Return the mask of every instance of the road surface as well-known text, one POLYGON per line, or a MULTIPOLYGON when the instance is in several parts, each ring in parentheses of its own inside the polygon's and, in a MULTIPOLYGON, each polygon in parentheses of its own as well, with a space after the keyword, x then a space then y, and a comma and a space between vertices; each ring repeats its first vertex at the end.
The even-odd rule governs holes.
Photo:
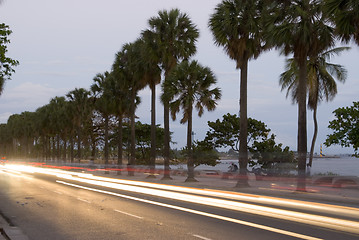
POLYGON ((31 239, 37 240, 54 239, 79 239, 201 239, 205 240, 214 239, 328 239, 359 239, 359 209, 339 206, 285 199, 270 198, 262 196, 220 191, 178 187, 166 185, 106 178, 85 174, 49 169, 24 168, 4 166, 0 168, 0 212, 12 224, 19 227, 31 239))

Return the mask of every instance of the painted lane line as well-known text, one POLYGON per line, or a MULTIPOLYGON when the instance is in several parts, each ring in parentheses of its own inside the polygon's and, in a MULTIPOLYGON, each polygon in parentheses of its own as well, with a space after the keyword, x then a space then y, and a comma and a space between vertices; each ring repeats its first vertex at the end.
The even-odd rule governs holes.
POLYGON ((58 195, 63 195, 63 193, 56 191, 52 191, 55 193, 60 194, 58 195))
POLYGON ((87 203, 92 203, 90 201, 80 198, 76 198, 79 200, 87 203))
POLYGON ((133 217, 140 219, 142 219, 144 218, 136 215, 135 215, 125 212, 115 209, 114 210, 114 211, 119 212, 119 213, 127 215, 133 217))
POLYGON ((250 222, 240 220, 213 214, 187 208, 172 205, 153 201, 125 195, 98 189, 86 187, 57 180, 56 182, 62 184, 78 188, 87 190, 106 194, 115 196, 132 200, 146 203, 150 204, 164 207, 177 210, 191 213, 204 216, 222 220, 239 224, 256 228, 280 234, 294 237, 302 239, 313 240, 321 240, 323 239, 313 237, 284 230, 271 227, 250 222))
POLYGON ((200 239, 207 240, 212 240, 212 239, 201 236, 200 235, 192 234, 192 236, 193 236, 200 239))

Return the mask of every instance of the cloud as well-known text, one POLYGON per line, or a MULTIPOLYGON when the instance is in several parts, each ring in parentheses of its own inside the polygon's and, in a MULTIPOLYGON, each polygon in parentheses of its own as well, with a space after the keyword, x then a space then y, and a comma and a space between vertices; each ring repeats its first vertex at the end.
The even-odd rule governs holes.
POLYGON ((48 103, 50 99, 56 96, 64 95, 68 90, 66 89, 56 89, 49 87, 45 85, 28 82, 26 82, 13 88, 6 90, 0 99, 0 108, 3 112, 0 112, 0 122, 6 122, 7 120, 5 117, 15 113, 20 113, 24 111, 34 111, 38 108, 48 103))
POLYGON ((0 113, 0 123, 6 123, 11 114, 13 113, 9 112, 3 112, 5 113, 0 113))

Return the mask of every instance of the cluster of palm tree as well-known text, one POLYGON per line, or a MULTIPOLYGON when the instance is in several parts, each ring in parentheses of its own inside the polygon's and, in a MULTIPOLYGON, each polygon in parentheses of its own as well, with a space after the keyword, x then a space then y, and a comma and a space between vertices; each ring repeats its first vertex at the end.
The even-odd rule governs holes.
POLYGON ((327 88, 327 84, 333 84, 333 77, 328 77, 328 73, 336 73, 339 80, 345 79, 343 72, 338 69, 330 70, 331 66, 323 64, 320 69, 313 66, 326 57, 335 45, 337 39, 347 42, 353 39, 359 44, 359 27, 359 3, 354 0, 295 0, 291 1, 279 0, 272 1, 264 0, 225 0, 217 6, 209 21, 209 26, 213 34, 216 45, 223 47, 230 58, 236 61, 237 69, 241 69, 240 84, 240 152, 239 159, 241 176, 236 186, 248 186, 248 180, 246 176, 248 157, 246 142, 247 132, 247 68, 249 60, 257 58, 262 52, 274 48, 280 49, 283 54, 293 56, 292 61, 295 65, 295 74, 288 78, 288 74, 282 74, 283 89, 295 85, 294 98, 298 105, 298 171, 299 175, 297 189, 305 190, 305 177, 307 146, 307 130, 306 113, 307 91, 310 93, 309 107, 316 110, 317 104, 321 99, 321 94, 325 94, 328 100, 336 93, 336 85, 327 88))
MULTIPOLYGON (((164 150, 163 154, 165 171, 164 178, 169 178, 170 142, 169 117, 171 112, 173 120, 180 109, 185 113, 181 123, 188 122, 188 151, 191 151, 192 119, 193 109, 197 109, 200 117, 206 109, 213 111, 221 95, 218 88, 210 89, 216 82, 214 75, 209 68, 204 67, 196 61, 191 61, 190 57, 196 53, 196 42, 199 35, 198 29, 192 22, 187 14, 181 13, 177 8, 169 11, 160 11, 157 16, 149 19, 149 28, 143 31, 138 39, 134 42, 125 44, 116 55, 110 72, 99 73, 95 77, 89 91, 84 89, 76 89, 70 92, 64 97, 56 97, 47 105, 36 111, 41 123, 39 130, 44 132, 42 139, 51 139, 44 145, 44 149, 60 149, 60 144, 66 153, 67 141, 71 146, 71 160, 73 160, 73 146, 77 145, 77 159, 83 158, 82 153, 83 145, 93 146, 91 157, 95 158, 95 152, 99 144, 99 132, 96 128, 101 127, 103 134, 103 153, 105 164, 108 164, 109 154, 109 135, 111 118, 115 118, 117 123, 118 141, 118 164, 122 166, 122 149, 123 145, 122 128, 123 121, 127 119, 130 124, 130 157, 128 163, 129 170, 136 164, 135 150, 135 134, 136 108, 140 102, 139 91, 149 85, 152 92, 151 101, 151 146, 150 167, 152 174, 155 168, 156 152, 156 121, 155 117, 156 85, 162 82, 163 94, 162 100, 164 107, 164 150), (95 124, 98 120, 102 124, 95 124)), ((193 180, 193 161, 189 158, 189 181, 193 180)), ((10 126, 15 116, 11 116, 7 125, 10 126)), ((130 176, 134 173, 129 171, 130 176)), ((14 134, 14 139, 18 139, 14 134)))

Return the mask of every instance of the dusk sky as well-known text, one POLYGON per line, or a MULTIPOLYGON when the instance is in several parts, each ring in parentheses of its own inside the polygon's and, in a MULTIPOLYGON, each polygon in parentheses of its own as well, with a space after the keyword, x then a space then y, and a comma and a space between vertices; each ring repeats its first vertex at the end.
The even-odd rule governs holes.
MULTIPOLYGON (((21 62, 11 80, 6 82, 4 91, 0 98, 0 123, 6 123, 10 115, 27 111, 33 111, 49 102, 52 97, 64 95, 75 88, 84 88, 89 89, 95 75, 110 70, 116 54, 125 43, 133 42, 148 26, 147 19, 157 15, 159 10, 178 8, 189 16, 201 31, 197 44, 197 53, 193 58, 205 66, 210 67, 216 76, 223 95, 214 112, 207 112, 200 118, 194 118, 193 129, 195 133, 195 140, 202 140, 208 129, 207 121, 214 121, 227 113, 238 114, 239 88, 239 71, 235 69, 235 63, 227 57, 222 48, 214 45, 212 36, 207 26, 210 15, 220 0, 135 0, 128 1, 116 0, 63 0, 59 1, 39 0, 4 0, 0 6, 0 21, 8 24, 13 32, 10 39, 8 56, 21 62)), ((289 146, 292 150, 296 150, 297 126, 297 106, 292 104, 291 99, 286 99, 286 91, 281 92, 279 84, 279 75, 284 71, 285 56, 280 56, 278 50, 272 50, 263 54, 256 60, 250 60, 248 78, 248 116, 264 122, 276 136, 277 141, 289 146)), ((345 84, 338 83, 338 93, 333 102, 322 102, 318 109, 319 130, 315 152, 319 152, 319 145, 325 141, 327 135, 331 133, 327 128, 329 121, 333 119, 333 111, 339 107, 351 106, 352 102, 359 100, 359 66, 358 61, 359 47, 350 42, 351 50, 343 53, 340 57, 333 58, 331 62, 343 65, 348 71, 348 77, 345 84)), ((136 114, 142 123, 150 123, 150 92, 148 87, 140 92, 142 102, 136 114)), ((178 120, 169 125, 176 143, 172 148, 182 148, 186 142, 186 125, 181 125, 178 120)), ((339 145, 328 148, 323 147, 324 152, 329 154, 354 153, 351 148, 342 149, 339 145)), ((312 112, 308 110, 308 151, 310 147, 313 130, 312 112)), ((163 107, 158 100, 156 115, 158 124, 163 125, 163 107)), ((160 86, 156 92, 160 94, 160 86)))

